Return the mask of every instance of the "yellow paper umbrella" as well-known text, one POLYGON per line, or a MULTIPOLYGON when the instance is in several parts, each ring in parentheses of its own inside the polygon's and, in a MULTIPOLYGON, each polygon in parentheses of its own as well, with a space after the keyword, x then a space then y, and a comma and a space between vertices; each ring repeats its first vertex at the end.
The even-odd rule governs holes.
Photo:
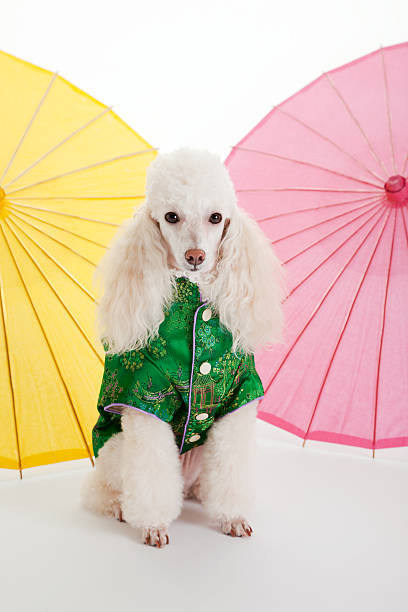
POLYGON ((146 168, 157 152, 110 109, 57 75, 0 51, 0 114, 2 121, 0 156, 0 441, 0 467, 19 470, 40 465, 88 457, 93 461, 91 431, 97 415, 96 405, 103 368, 104 353, 97 336, 95 321, 95 298, 92 283, 94 269, 121 222, 130 216, 144 196, 146 168))

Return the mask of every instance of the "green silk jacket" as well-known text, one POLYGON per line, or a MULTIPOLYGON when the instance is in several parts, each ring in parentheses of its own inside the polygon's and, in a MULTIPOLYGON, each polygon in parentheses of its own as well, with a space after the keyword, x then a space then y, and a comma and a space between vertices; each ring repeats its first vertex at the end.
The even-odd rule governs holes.
POLYGON ((105 367, 97 406, 99 417, 92 431, 92 439, 95 458, 108 438, 121 431, 121 411, 127 407, 145 412, 170 424, 172 428, 180 454, 204 443, 208 430, 215 420, 254 400, 263 397, 264 390, 255 366, 253 354, 231 352, 232 334, 221 325, 214 307, 201 299, 199 286, 185 277, 177 277, 177 286, 171 306, 165 312, 165 317, 159 328, 159 335, 142 349, 116 354, 107 354, 108 347, 105 343, 105 367))

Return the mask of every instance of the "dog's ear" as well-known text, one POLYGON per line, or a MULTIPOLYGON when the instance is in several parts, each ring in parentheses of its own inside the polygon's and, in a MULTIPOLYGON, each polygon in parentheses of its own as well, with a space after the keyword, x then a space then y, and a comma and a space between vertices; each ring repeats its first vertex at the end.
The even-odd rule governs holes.
POLYGON ((219 257, 216 270, 217 276, 211 291, 211 299, 216 303, 220 318, 220 322, 230 330, 233 336, 233 350, 242 350, 246 352, 253 352, 263 347, 268 349, 273 344, 283 342, 283 315, 282 304, 286 291, 286 274, 269 241, 256 222, 242 208, 237 208, 224 230, 219 249, 219 257))
POLYGON ((172 300, 172 284, 167 263, 167 249, 163 242, 160 230, 157 223, 150 215, 147 207, 143 203, 131 218, 123 223, 95 271, 94 282, 102 281, 103 293, 98 303, 97 312, 98 329, 101 341, 108 344, 110 353, 115 353, 142 348, 149 339, 156 336, 160 324, 164 318, 164 309, 172 300))

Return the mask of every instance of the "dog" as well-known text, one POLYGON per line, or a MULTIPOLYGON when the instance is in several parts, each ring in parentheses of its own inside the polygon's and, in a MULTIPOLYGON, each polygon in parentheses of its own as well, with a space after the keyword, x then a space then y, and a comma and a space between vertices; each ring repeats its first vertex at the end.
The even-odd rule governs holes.
POLYGON ((254 351, 261 349, 270 350, 281 341, 284 325, 282 306, 285 290, 285 272, 269 241, 254 219, 238 206, 236 193, 227 169, 218 156, 205 150, 182 148, 170 153, 160 153, 147 169, 145 200, 123 224, 96 269, 95 279, 103 282, 103 294, 97 305, 99 336, 105 347, 105 372, 98 405, 100 417, 93 431, 95 466, 82 485, 82 502, 89 510, 125 521, 133 527, 141 529, 143 543, 160 548, 169 543, 168 527, 180 514, 184 498, 200 501, 211 520, 223 533, 233 536, 250 536, 253 532, 248 520, 254 497, 255 424, 258 404, 263 395, 263 388, 254 366, 254 351))

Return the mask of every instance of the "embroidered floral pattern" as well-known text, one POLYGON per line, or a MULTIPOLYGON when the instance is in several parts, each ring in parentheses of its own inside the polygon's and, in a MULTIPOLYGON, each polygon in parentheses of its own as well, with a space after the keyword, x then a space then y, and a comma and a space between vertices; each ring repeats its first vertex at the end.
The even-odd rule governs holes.
POLYGON ((194 317, 194 311, 190 308, 186 309, 184 304, 178 304, 172 311, 171 315, 172 323, 168 331, 177 330, 181 327, 187 326, 188 328, 192 328, 194 317))
POLYGON ((122 353, 120 360, 123 365, 125 369, 129 369, 133 372, 138 369, 142 368, 144 358, 144 354, 137 351, 130 351, 132 352, 122 353))
POLYGON ((198 286, 190 281, 185 277, 178 277, 176 283, 177 281, 177 291, 176 300, 182 302, 189 302, 200 299, 198 286))
POLYGON ((211 327, 208 325, 203 325, 197 332, 202 345, 204 345, 204 347, 208 349, 212 349, 212 347, 214 347, 216 341, 215 336, 211 333, 212 331, 211 327))
POLYGON ((149 345, 146 350, 156 359, 162 358, 167 355, 166 345, 167 343, 165 339, 159 336, 159 337, 151 341, 149 345))
MULTIPOLYGON (((110 370, 108 367, 105 371, 98 404, 99 403, 105 403, 108 401, 112 403, 118 398, 123 389, 119 384, 118 378, 118 370, 110 370)), ((107 361, 109 362, 109 358, 107 361)))

